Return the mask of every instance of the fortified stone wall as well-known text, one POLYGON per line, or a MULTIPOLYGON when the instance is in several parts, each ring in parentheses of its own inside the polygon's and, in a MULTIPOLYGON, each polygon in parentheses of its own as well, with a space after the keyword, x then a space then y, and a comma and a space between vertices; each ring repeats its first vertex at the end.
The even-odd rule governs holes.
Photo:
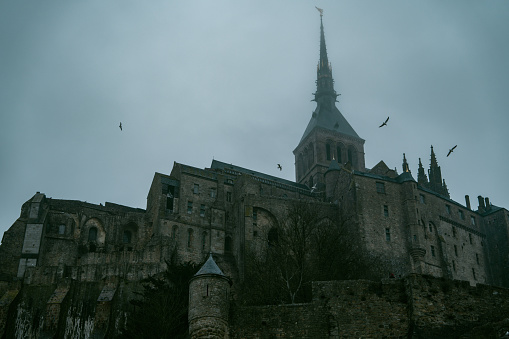
POLYGON ((438 337, 442 338, 459 337, 471 338, 478 337, 480 329, 495 338, 497 333, 509 325, 509 290, 485 285, 471 286, 467 281, 456 281, 419 275, 412 275, 404 279, 386 279, 381 282, 359 280, 353 281, 313 282, 313 301, 307 304, 240 307, 234 309, 230 327, 231 338, 254 338, 267 337, 290 338, 335 338, 350 337, 423 338, 438 337))

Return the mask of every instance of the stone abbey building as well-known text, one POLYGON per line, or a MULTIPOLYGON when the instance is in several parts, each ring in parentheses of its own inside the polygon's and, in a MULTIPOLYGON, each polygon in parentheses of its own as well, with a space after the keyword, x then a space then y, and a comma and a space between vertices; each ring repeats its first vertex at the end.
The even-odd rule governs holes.
POLYGON ((127 321, 123 307, 132 293, 128 284, 165 271, 167 259, 176 253, 182 261, 206 262, 190 283, 190 332, 192 337, 286 337, 335 338, 353 336, 377 337, 381 336, 406 337, 429 325, 440 336, 439 323, 453 330, 473 331, 476 326, 504 319, 509 313, 509 214, 507 209, 495 206, 486 198, 478 197, 474 207, 466 195, 464 203, 451 200, 432 147, 427 173, 419 159, 417 173, 412 173, 404 154, 400 174, 381 161, 372 168, 365 167, 364 142, 337 108, 331 65, 328 60, 323 25, 320 29, 320 53, 314 97, 316 107, 304 132, 294 151, 296 182, 290 181, 213 159, 210 167, 202 169, 175 162, 169 174, 155 173, 148 195, 146 209, 132 208, 111 203, 97 205, 79 201, 52 199, 38 192, 22 206, 21 215, 3 236, 0 252, 0 337, 32 338, 57 337, 61 338, 110 337, 127 321), (321 282, 313 284, 313 301, 308 304, 244 308, 241 313, 229 311, 232 287, 244 277, 246 249, 262 249, 273 224, 281 221, 289 204, 296 200, 338 208, 346 206, 354 212, 358 228, 355 234, 364 251, 385 259, 389 272, 402 279, 386 279, 380 284, 366 281, 348 282, 321 282), (359 321, 369 316, 372 322, 359 321))

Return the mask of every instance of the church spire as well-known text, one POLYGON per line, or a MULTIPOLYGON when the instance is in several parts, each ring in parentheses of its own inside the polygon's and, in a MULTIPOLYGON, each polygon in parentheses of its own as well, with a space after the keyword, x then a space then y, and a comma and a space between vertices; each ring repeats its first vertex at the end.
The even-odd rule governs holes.
POLYGON ((425 173, 425 171, 421 161, 421 158, 419 158, 418 177, 418 183, 423 186, 427 188, 428 186, 428 179, 425 173))
POLYGON ((403 173, 407 172, 411 172, 409 168, 409 166, 404 152, 403 155, 403 162, 402 166, 403 170, 403 173))
POLYGON ((430 167, 428 171, 429 181, 429 188, 434 191, 444 196, 449 197, 447 186, 445 184, 445 180, 442 180, 441 172, 441 168, 438 164, 435 153, 434 154, 433 146, 431 146, 431 152, 430 167))
POLYGON ((334 89, 334 81, 332 75, 332 69, 331 65, 328 60, 322 16, 323 16, 323 11, 320 11, 320 17, 321 21, 320 30, 320 57, 319 62, 317 68, 317 81, 316 79, 317 90, 315 94, 314 92, 315 97, 314 101, 319 102, 321 97, 326 97, 325 101, 329 101, 328 102, 330 106, 330 101, 335 102, 338 95, 334 89))

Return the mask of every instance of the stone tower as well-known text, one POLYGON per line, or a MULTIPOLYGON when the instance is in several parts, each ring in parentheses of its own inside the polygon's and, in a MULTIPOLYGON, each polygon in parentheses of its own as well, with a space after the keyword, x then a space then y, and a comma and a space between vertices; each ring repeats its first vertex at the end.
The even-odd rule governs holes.
POLYGON ((320 40, 320 57, 317 69, 316 91, 314 95, 314 101, 318 104, 298 145, 293 152, 295 157, 296 181, 309 187, 318 186, 319 191, 323 189, 324 181, 324 174, 328 169, 333 158, 341 167, 349 161, 354 170, 365 171, 364 146, 364 140, 360 138, 338 109, 336 105, 338 95, 335 91, 331 65, 328 61, 322 17, 321 13, 320 40))
POLYGON ((227 338, 228 334, 228 321, 230 288, 232 283, 230 279, 224 275, 213 259, 211 254, 205 263, 189 282, 189 313, 188 317, 190 338, 227 338))

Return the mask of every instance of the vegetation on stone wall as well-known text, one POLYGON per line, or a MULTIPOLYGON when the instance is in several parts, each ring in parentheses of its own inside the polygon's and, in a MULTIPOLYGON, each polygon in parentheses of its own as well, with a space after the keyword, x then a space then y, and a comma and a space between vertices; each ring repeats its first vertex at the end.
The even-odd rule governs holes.
POLYGON ((174 255, 173 260, 167 262, 167 269, 162 276, 156 277, 149 277, 143 281, 143 291, 138 293, 139 298, 130 301, 132 306, 132 310, 128 316, 127 328, 123 330, 119 338, 129 339, 133 338, 188 338, 188 299, 189 287, 188 283, 191 278, 198 270, 201 265, 190 263, 179 264, 174 255))
POLYGON ((244 303, 253 305, 305 302, 311 300, 311 282, 316 281, 370 278, 373 272, 371 268, 375 267, 376 260, 362 253, 360 246, 354 241, 355 223, 352 217, 326 205, 306 202, 296 202, 290 205, 281 223, 271 225, 271 229, 267 233, 267 245, 265 253, 260 256, 247 249, 246 258, 245 283, 242 289, 242 299, 244 303))

